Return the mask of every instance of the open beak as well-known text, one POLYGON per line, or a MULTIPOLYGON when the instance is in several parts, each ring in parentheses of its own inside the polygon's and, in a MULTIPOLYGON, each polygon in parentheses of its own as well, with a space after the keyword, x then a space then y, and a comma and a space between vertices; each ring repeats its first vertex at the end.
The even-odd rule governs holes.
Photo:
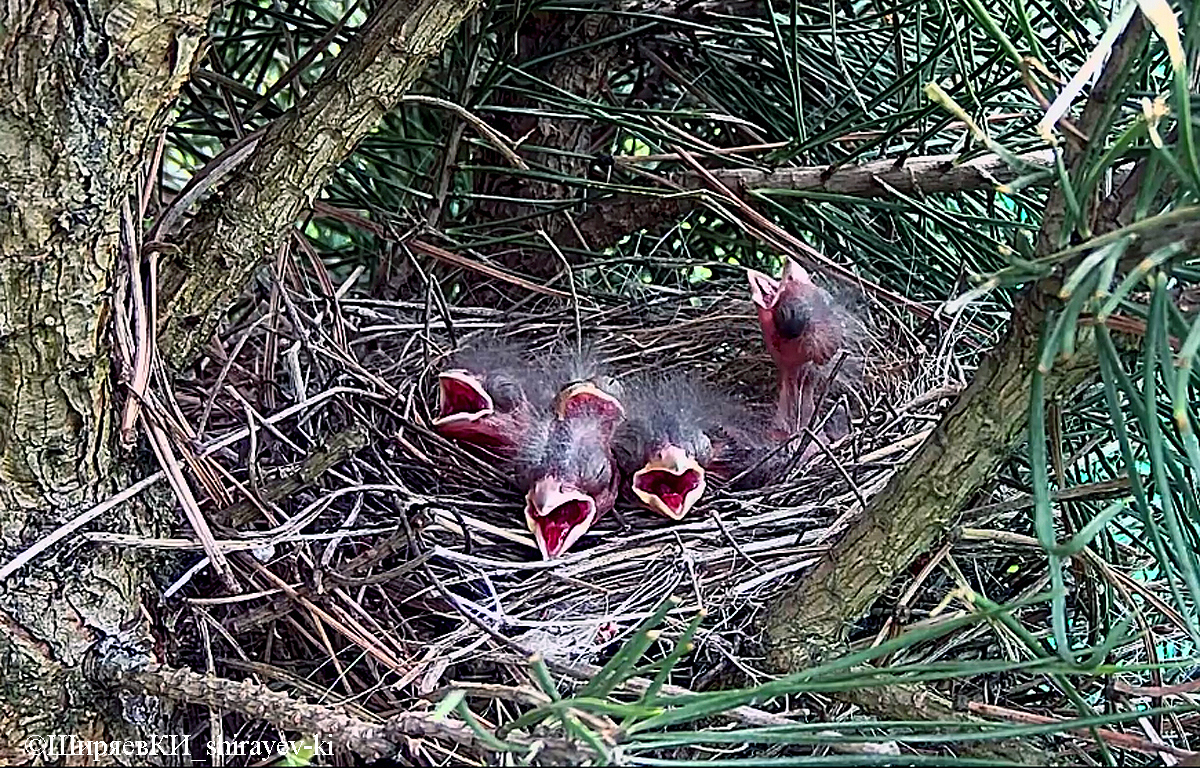
POLYGON ((778 298, 779 283, 772 278, 761 272, 750 269, 747 274, 752 300, 760 309, 769 310, 773 307, 778 298))
POLYGON ((780 283, 784 285, 792 283, 811 284, 812 280, 808 272, 795 261, 789 257, 786 257, 780 283))
POLYGON ((787 286, 795 284, 811 284, 811 279, 808 272, 790 257, 786 257, 780 281, 777 281, 763 273, 755 270, 747 270, 747 274, 752 300, 761 309, 772 310, 786 291, 787 286))
POLYGON ((582 535, 588 531, 598 516, 595 501, 587 494, 565 486, 559 481, 551 477, 546 477, 537 481, 527 494, 525 512, 526 522, 544 558, 548 560, 558 557, 568 550, 582 535))
POLYGON ((491 415, 495 412, 493 400, 485 390, 481 381, 475 376, 463 370, 450 370, 439 373, 439 416, 433 420, 433 425, 437 427, 464 422, 474 422, 491 415))
POLYGON ((624 417, 625 411, 619 400, 590 382, 577 382, 567 387, 558 397, 555 404, 556 415, 561 419, 571 418, 576 416, 591 415, 609 418, 618 421, 624 417))
POLYGON ((675 521, 682 519, 701 497, 706 489, 705 471, 694 458, 677 446, 669 446, 656 452, 644 466, 633 474, 632 489, 635 495, 647 508, 675 521))

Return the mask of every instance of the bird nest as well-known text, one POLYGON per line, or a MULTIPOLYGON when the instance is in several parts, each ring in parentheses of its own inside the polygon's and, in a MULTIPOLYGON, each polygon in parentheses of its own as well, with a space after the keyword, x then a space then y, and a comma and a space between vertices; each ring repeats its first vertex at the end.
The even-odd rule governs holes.
MULTIPOLYGON (((708 614, 694 639, 696 650, 673 674, 681 685, 702 689, 723 674, 758 676, 754 617, 771 597, 801 577, 928 434, 941 403, 955 392, 960 352, 950 340, 930 353, 888 307, 860 295, 850 308, 868 332, 842 364, 818 411, 818 420, 839 402, 853 415, 849 434, 754 489, 709 493, 683 522, 674 523, 621 502, 562 558, 543 562, 523 520, 523 492, 499 461, 430 430, 436 410, 436 374, 453 350, 493 335, 525 347, 531 356, 583 342, 615 373, 689 370, 749 403, 773 403, 775 376, 740 272, 731 270, 681 292, 638 285, 613 293, 534 291, 468 273, 448 273, 397 299, 373 298, 350 278, 341 286, 288 274, 259 288, 238 321, 175 388, 175 400, 203 446, 227 435, 224 448, 192 459, 198 481, 208 492, 204 513, 231 556, 240 594, 212 597, 230 590, 190 555, 166 591, 199 607, 207 619, 188 625, 207 634, 210 619, 242 657, 223 660, 234 668, 335 690, 371 710, 394 708, 400 699, 427 694, 452 680, 495 680, 497 665, 538 652, 551 661, 584 669, 628 638, 634 627, 672 595, 680 601, 663 626, 665 643, 701 608, 708 614)), ((205 645, 173 633, 184 657, 205 645)))

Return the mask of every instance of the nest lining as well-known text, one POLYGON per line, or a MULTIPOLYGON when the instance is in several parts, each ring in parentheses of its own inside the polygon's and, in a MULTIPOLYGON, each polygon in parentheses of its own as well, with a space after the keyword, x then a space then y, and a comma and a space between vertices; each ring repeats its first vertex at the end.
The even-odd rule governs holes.
MULTIPOLYGON (((314 403, 292 417, 258 429, 220 461, 230 477, 263 489, 336 437, 358 430, 366 439, 330 471, 268 505, 271 515, 244 508, 235 521, 218 508, 210 515, 233 536, 262 542, 264 530, 273 532, 255 554, 264 567, 345 613, 344 649, 309 636, 309 652, 275 646, 278 663, 317 672, 325 663, 311 657, 311 646, 328 647, 333 657, 363 651, 392 691, 429 692, 453 666, 455 679, 493 676, 485 668, 501 646, 570 663, 598 661, 671 594, 683 601, 664 626, 666 642, 701 608, 707 612, 692 660, 680 667, 681 684, 702 686, 713 669, 730 664, 755 677, 752 625, 763 604, 805 572, 918 445, 956 384, 945 379, 954 366, 908 343, 911 336, 874 321, 868 304, 855 309, 869 333, 858 334, 852 359, 840 362, 817 419, 839 401, 853 413, 852 434, 767 486, 746 491, 708 493, 686 519, 674 524, 623 502, 562 558, 543 563, 522 518, 522 494, 497 460, 446 440, 427 428, 436 412, 436 373, 454 348, 494 334, 538 353, 578 341, 582 329, 598 358, 618 374, 691 368, 719 387, 768 409, 774 398, 774 374, 747 300, 729 286, 714 284, 712 293, 690 302, 671 297, 621 303, 583 298, 576 304, 539 298, 518 310, 452 306, 438 318, 427 301, 379 301, 347 294, 334 314, 323 297, 294 293, 280 303, 257 302, 259 311, 279 314, 265 322, 250 314, 218 355, 178 392, 178 401, 193 424, 205 410, 208 434, 221 434, 247 425, 245 402, 273 399, 277 410, 298 402, 314 403)), ((286 595, 226 604, 223 621, 240 642, 253 646, 296 606, 286 595)), ((184 595, 208 593, 207 576, 184 586, 184 595)), ((948 342, 940 354, 958 354, 948 342)))

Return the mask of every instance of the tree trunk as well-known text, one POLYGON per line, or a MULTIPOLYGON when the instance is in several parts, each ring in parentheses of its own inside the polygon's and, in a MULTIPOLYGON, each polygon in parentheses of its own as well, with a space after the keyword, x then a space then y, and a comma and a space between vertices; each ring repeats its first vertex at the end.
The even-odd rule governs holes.
MULTIPOLYGON (((115 492, 123 478, 116 437, 111 315, 126 310, 110 300, 122 274, 122 209, 139 212, 140 168, 164 126, 168 107, 198 59, 211 7, 209 0, 144 0, 76 5, 54 0, 14 0, 0 7, 0 263, 0 565, 115 492)), ((341 53, 305 101, 270 125, 226 190, 210 199, 190 228, 185 246, 191 262, 164 276, 159 291, 188 311, 162 314, 173 359, 180 362, 211 329, 262 258, 273 252, 332 171, 397 100, 474 6, 477 0, 391 0, 341 53)), ((149 635, 138 600, 146 575, 141 563, 126 552, 69 546, 69 542, 16 570, 0 586, 0 652, 4 673, 0 693, 0 746, 19 745, 28 737, 71 733, 94 739, 129 733, 131 719, 106 687, 94 687, 85 662, 150 662, 149 635)), ((142 534, 167 521, 138 508, 112 527, 142 534)), ((154 733, 157 717, 150 713, 141 724, 154 733)), ((124 229, 142 227, 134 212, 124 229)))
MULTIPOLYGON (((563 108, 520 91, 530 86, 524 75, 548 82, 556 91, 596 103, 608 102, 608 77, 618 63, 629 55, 621 42, 596 43, 617 37, 632 24, 626 19, 603 13, 585 15, 533 12, 515 35, 519 61, 513 66, 525 74, 509 76, 516 87, 511 93, 499 88, 492 96, 496 105, 513 111, 498 111, 490 116, 500 131, 521 146, 519 153, 536 168, 550 173, 550 177, 511 175, 502 171, 482 174, 476 180, 481 217, 491 222, 490 231, 499 236, 541 230, 571 249, 584 246, 570 221, 579 214, 575 210, 555 211, 570 200, 583 201, 583 187, 561 183, 559 179, 574 179, 583 184, 596 176, 593 154, 608 141, 613 128, 583 116, 565 117, 554 114, 563 108)), ((562 261, 535 236, 533 248, 513 249, 509 243, 497 249, 496 256, 502 266, 544 279, 561 271, 562 261)), ((483 161, 503 167, 506 162, 491 150, 482 150, 483 161)))
MULTIPOLYGON (((56 0, 18 0, 0 5, 0 308, 0 558, 3 563, 113 491, 118 482, 108 318, 119 244, 119 210, 134 188, 142 151, 156 139, 169 104, 197 57, 211 4, 205 0, 63 3, 56 0)), ((143 578, 139 562, 121 552, 62 547, 56 556, 30 564, 0 585, 0 651, 4 673, 0 696, 0 742, 20 743, 26 736, 53 733, 104 734, 116 722, 109 701, 89 690, 79 666, 100 641, 136 644, 146 637, 136 595, 143 578)), ((143 509, 118 526, 134 531, 152 522, 143 509)))

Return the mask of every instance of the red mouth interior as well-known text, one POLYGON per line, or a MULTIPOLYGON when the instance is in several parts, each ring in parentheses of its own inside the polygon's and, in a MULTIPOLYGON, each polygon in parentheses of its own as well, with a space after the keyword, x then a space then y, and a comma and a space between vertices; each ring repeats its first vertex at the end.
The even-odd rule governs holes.
POLYGON ((486 398, 479 388, 457 378, 445 378, 440 381, 441 388, 440 419, 457 414, 476 413, 487 410, 490 406, 486 398))
POLYGON ((587 389, 581 389, 571 393, 562 404, 562 414, 564 418, 571 418, 585 416, 595 416, 603 418, 619 418, 621 414, 621 408, 614 399, 600 392, 587 389))
POLYGON ((559 554, 564 545, 568 534, 573 528, 587 522, 592 506, 583 500, 569 500, 550 510, 543 516, 539 512, 535 514, 535 521, 544 538, 548 553, 552 556, 559 554))
POLYGON ((701 475, 697 470, 689 469, 679 475, 661 468, 644 472, 637 477, 636 486, 638 490, 657 497, 676 515, 680 514, 687 496, 701 485, 701 475))

